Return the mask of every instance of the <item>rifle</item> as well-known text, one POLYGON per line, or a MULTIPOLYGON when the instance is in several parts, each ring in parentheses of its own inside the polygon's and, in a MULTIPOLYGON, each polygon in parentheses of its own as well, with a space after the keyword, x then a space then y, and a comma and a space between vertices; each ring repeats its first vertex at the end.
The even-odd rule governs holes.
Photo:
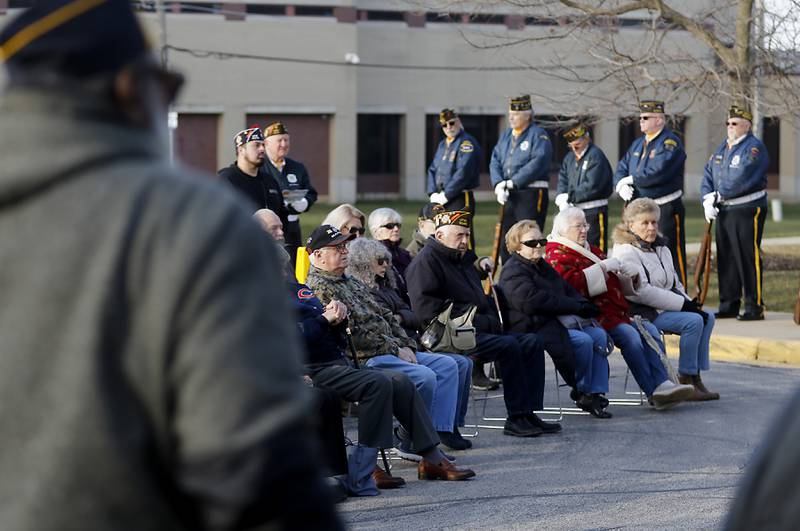
MULTIPOLYGON (((494 266, 494 270, 489 274, 490 282, 492 277, 498 269, 499 258, 500 254, 502 230, 502 225, 504 214, 505 204, 501 204, 500 207, 498 220, 495 226, 494 239, 492 247, 491 256, 494 266)), ((485 294, 488 296, 493 288, 491 283, 485 289, 485 294)))
POLYGON ((713 220, 706 223, 706 227, 698 256, 695 265, 694 277, 695 293, 698 303, 702 307, 706 298, 709 287, 711 262, 711 244, 713 220))

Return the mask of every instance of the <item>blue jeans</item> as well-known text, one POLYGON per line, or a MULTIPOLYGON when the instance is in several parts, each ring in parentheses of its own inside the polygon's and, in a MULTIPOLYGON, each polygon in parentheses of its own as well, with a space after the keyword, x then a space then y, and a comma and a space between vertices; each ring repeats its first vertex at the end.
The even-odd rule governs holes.
POLYGON ((602 328, 595 326, 590 326, 581 330, 575 329, 568 329, 570 340, 574 353, 576 378, 578 391, 588 394, 595 393, 608 393, 608 386, 609 366, 605 351, 607 344, 607 335, 602 328))
MULTIPOLYGON (((655 388, 668 379, 667 372, 660 359, 658 353, 648 346, 633 324, 621 324, 607 331, 620 350, 625 361, 639 386, 649 398, 652 394, 655 388)), ((658 329, 648 321, 643 321, 643 325, 663 350, 663 346, 658 329)))
POLYGON ((469 401, 469 395, 471 387, 471 379, 473 364, 472 360, 465 356, 452 353, 441 353, 448 356, 455 360, 458 366, 458 392, 456 413, 455 426, 464 427, 469 401))
POLYGON ((416 352, 417 364, 408 363, 393 355, 381 355, 371 358, 366 362, 366 366, 397 371, 407 375, 413 382, 427 407, 436 431, 452 432, 456 418, 459 394, 459 366, 454 358, 446 355, 423 352, 416 352))
POLYGON ((660 330, 680 335, 679 373, 686 375, 698 375, 700 370, 709 370, 709 344, 715 321, 714 313, 707 312, 708 318, 704 326, 702 316, 696 313, 688 312, 664 311, 652 323, 660 330))

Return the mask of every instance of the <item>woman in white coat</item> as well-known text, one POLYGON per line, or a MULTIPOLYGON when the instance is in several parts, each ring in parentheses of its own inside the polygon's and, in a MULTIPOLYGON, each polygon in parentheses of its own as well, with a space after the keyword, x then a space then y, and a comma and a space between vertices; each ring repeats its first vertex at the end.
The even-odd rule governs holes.
POLYGON ((697 302, 688 296, 674 269, 671 253, 658 232, 659 206, 650 197, 633 200, 625 209, 622 223, 615 228, 613 236, 614 244, 612 253, 615 258, 638 268, 641 283, 636 293, 627 297, 632 304, 630 310, 632 315, 640 315, 651 320, 659 330, 680 335, 679 379, 681 384, 692 384, 696 389, 690 400, 713 400, 719 398, 719 394, 708 390, 701 379, 700 372, 709 369, 709 343, 714 324, 714 315, 701 309, 697 302))

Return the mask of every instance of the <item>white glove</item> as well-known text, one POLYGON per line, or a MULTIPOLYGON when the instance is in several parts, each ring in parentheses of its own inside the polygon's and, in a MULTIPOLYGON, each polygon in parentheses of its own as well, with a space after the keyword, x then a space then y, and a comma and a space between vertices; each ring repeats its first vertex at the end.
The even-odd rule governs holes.
POLYGON ((718 198, 718 192, 712 192, 703 196, 703 200, 704 216, 707 222, 711 222, 718 216, 719 210, 714 204, 718 198))
POLYGON ((299 213, 304 212, 308 209, 309 204, 306 198, 301 198, 301 199, 291 202, 290 205, 295 211, 299 213))
MULTIPOLYGON (((503 188, 499 190, 496 186, 495 193, 499 204, 504 205, 507 201, 509 196, 509 192, 503 188)), ((498 186, 502 185, 502 183, 501 182, 498 186)))
POLYGON ((633 182, 633 177, 629 175, 619 181, 616 187, 616 192, 623 200, 628 201, 632 198, 634 193, 633 182))
POLYGON ((498 195, 502 192, 506 192, 506 187, 505 182, 507 181, 501 181, 495 185, 494 190, 494 194, 498 195))
POLYGON ((611 272, 617 272, 620 267, 620 262, 615 258, 608 258, 603 260, 599 263, 601 267, 606 273, 611 272))
POLYGON ((431 194, 430 198, 430 202, 432 203, 441 204, 443 205, 447 203, 447 199, 446 195, 442 192, 439 192, 431 194))
POLYGON ((616 273, 621 274, 627 277, 634 277, 639 274, 639 269, 634 265, 624 261, 620 261, 618 269, 617 268, 616 273))
POLYGON ((559 210, 563 210, 569 206, 568 199, 568 194, 566 193, 560 193, 562 194, 558 194, 555 198, 555 203, 559 208, 559 210))
POLYGON ((509 179, 505 181, 504 181, 506 186, 506 190, 511 190, 515 189, 516 186, 513 180, 509 179))

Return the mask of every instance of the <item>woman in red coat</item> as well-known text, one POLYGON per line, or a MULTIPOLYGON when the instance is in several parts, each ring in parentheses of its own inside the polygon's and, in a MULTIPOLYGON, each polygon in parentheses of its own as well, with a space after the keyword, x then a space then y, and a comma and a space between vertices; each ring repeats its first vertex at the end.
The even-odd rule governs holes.
MULTIPOLYGON (((631 323, 628 314, 628 304, 623 293, 635 293, 635 285, 638 281, 637 270, 613 258, 605 258, 601 250, 587 244, 588 226, 582 209, 571 207, 560 212, 555 218, 553 229, 546 248, 546 260, 573 287, 601 309, 601 314, 597 319, 619 348, 635 379, 656 409, 665 409, 690 397, 693 391, 693 386, 676 384, 670 381, 657 353, 631 323)), ((663 350, 659 331, 649 322, 643 321, 644 327, 663 350)))

